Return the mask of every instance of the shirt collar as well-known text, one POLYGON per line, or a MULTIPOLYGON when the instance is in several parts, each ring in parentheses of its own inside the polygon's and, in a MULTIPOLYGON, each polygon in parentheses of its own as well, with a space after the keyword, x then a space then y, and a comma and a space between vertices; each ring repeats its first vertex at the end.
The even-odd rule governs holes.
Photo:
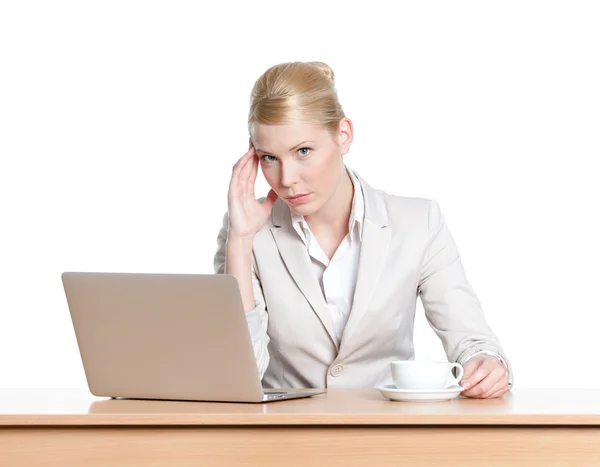
MULTIPOLYGON (((364 198, 359 180, 355 175, 352 170, 345 166, 353 184, 354 190, 349 226, 350 240, 355 241, 358 236, 358 240, 362 241, 362 228, 364 220, 364 198)), ((290 211, 292 224, 303 240, 306 245, 306 237, 307 231, 310 231, 309 227, 303 216, 290 211)))

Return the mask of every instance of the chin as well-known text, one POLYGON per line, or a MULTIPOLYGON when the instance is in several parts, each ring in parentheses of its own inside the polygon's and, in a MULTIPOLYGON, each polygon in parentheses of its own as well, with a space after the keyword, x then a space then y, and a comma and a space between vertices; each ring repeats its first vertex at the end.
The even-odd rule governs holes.
POLYGON ((308 203, 300 205, 293 205, 286 203, 292 212, 293 212, 299 215, 306 216, 314 213, 318 209, 315 209, 314 204, 315 203, 308 203))

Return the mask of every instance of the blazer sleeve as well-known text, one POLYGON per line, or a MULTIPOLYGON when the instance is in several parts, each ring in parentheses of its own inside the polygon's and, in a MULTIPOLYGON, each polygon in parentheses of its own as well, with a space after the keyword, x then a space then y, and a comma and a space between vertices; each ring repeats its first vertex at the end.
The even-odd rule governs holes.
MULTIPOLYGON (((253 292, 255 300, 255 305, 254 309, 246 313, 247 322, 259 373, 261 381, 268 366, 270 359, 268 351, 268 346, 270 339, 267 333, 268 317, 265 301, 259 277, 258 277, 255 258, 253 253, 252 258, 252 278, 253 292)), ((214 257, 214 270, 216 274, 225 274, 226 245, 228 230, 228 213, 226 212, 223 218, 223 224, 219 231, 217 239, 217 250, 214 257)))
POLYGON ((508 369, 509 386, 513 384, 512 368, 497 337, 486 322, 481 304, 466 276, 456 244, 445 223, 445 219, 436 200, 431 200, 428 215, 428 240, 420 273, 418 289, 428 323, 440 338, 449 361, 463 364, 477 353, 488 352, 498 355, 508 369))

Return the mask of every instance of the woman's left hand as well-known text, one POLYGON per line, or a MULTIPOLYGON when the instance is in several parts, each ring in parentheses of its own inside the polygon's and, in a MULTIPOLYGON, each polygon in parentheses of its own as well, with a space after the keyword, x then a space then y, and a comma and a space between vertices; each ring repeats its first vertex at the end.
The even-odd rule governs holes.
POLYGON ((508 381, 508 373, 502 362, 494 356, 485 354, 480 354, 468 360, 464 367, 464 374, 460 383, 464 390, 461 395, 472 398, 495 398, 503 396, 509 390, 508 381))

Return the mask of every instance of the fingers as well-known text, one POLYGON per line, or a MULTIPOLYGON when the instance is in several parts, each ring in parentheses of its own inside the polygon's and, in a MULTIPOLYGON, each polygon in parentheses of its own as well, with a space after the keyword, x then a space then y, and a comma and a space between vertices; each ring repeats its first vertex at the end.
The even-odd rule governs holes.
POLYGON ((502 388, 496 392, 487 397, 488 398, 497 398, 501 397, 506 394, 509 390, 508 383, 507 386, 502 388))
POLYGON ((253 147, 240 158, 232 168, 232 174, 230 182, 230 190, 234 190, 237 194, 238 190, 241 193, 244 189, 246 185, 239 183, 243 180, 242 176, 242 172, 248 163, 256 154, 253 147))
POLYGON ((248 163, 247 163, 242 172, 242 181, 246 179, 246 184, 245 189, 246 194, 253 195, 255 194, 255 183, 258 171, 258 156, 255 154, 248 163))
POLYGON ((496 384, 492 386, 492 388, 482 395, 481 394, 481 398, 491 398, 498 397, 504 394, 508 389, 508 377, 499 380, 496 384))
POLYGON ((483 369, 486 371, 485 376, 476 384, 469 389, 462 392, 462 395, 474 398, 486 398, 497 392, 503 387, 508 386, 507 372, 500 362, 498 362, 500 366, 496 366, 489 372, 489 367, 482 365, 476 372, 476 373, 483 369))
POLYGON ((485 359, 478 357, 473 357, 463 366, 464 370, 463 377, 460 382, 461 386, 466 390, 474 386, 482 380, 490 372, 485 370, 487 369, 481 367, 484 365, 485 359))
POLYGON ((256 177, 256 173, 258 168, 257 161, 257 157, 255 152, 245 163, 241 170, 240 175, 240 184, 242 188, 245 195, 254 195, 254 181, 256 177))
POLYGON ((248 151, 241 157, 238 160, 234 165, 232 169, 232 172, 239 172, 250 158, 250 156, 254 155, 255 151, 253 147, 250 147, 248 151))
POLYGON ((490 374, 494 369, 499 368, 505 369, 503 364, 496 357, 488 355, 479 355, 470 359, 464 366, 464 374, 460 384, 466 390, 474 387, 490 374))
POLYGON ((487 398, 498 397, 508 391, 509 385, 508 371, 503 365, 499 364, 491 373, 489 379, 494 378, 498 381, 490 387, 488 390, 483 392, 481 396, 483 398, 487 398))
POLYGON ((241 176, 242 184, 245 179, 245 193, 249 195, 255 195, 255 183, 258 170, 259 163, 259 159, 252 141, 252 137, 249 137, 249 151, 252 151, 254 155, 251 159, 250 163, 244 166, 241 176))
POLYGON ((230 185, 229 189, 231 193, 237 193, 242 191, 242 187, 240 185, 240 175, 242 168, 243 170, 244 165, 248 160, 248 153, 247 153, 235 163, 232 169, 232 173, 230 181, 230 185))

